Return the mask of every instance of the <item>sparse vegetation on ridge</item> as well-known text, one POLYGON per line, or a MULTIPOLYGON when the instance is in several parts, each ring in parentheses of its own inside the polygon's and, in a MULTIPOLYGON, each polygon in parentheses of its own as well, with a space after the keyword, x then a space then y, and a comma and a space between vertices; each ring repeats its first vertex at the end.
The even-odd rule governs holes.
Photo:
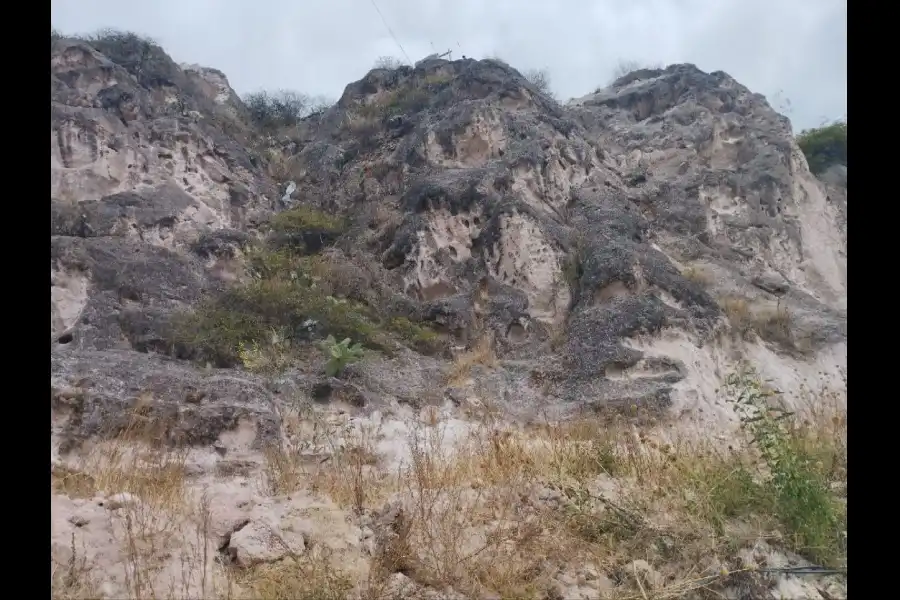
POLYGON ((102 29, 93 33, 75 37, 85 42, 130 73, 143 85, 153 87, 166 84, 172 85, 170 69, 174 64, 157 42, 151 38, 134 32, 111 29, 102 29))
POLYGON ((401 67, 405 65, 404 61, 392 56, 380 56, 375 62, 373 68, 378 69, 384 69, 393 70, 401 67))
POLYGON ((553 98, 555 98, 552 91, 549 73, 547 69, 531 69, 522 74, 539 92, 553 98))
POLYGON ((692 265, 684 268, 681 273, 684 278, 703 287, 707 287, 712 283, 713 279, 710 273, 700 265, 692 265))
POLYGON ((659 63, 643 63, 637 60, 621 59, 614 68, 612 78, 611 76, 610 85, 619 79, 636 71, 652 69, 662 69, 663 65, 659 63))
POLYGON ((323 111, 333 104, 331 100, 321 97, 313 97, 299 92, 288 90, 282 90, 274 92, 262 91, 248 94, 242 99, 250 114, 252 120, 263 132, 276 133, 286 128, 294 127, 304 118, 323 111))

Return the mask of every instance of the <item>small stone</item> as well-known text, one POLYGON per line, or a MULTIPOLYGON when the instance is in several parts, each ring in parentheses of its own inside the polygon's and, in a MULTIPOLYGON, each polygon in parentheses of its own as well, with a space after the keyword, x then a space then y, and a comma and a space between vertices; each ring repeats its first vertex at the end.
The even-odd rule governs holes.
POLYGON ((378 551, 378 545, 376 540, 373 536, 373 538, 364 539, 361 544, 362 548, 367 555, 372 556, 376 556, 378 551))
POLYGON ((200 465, 195 463, 189 463, 184 465, 184 474, 188 477, 197 477, 204 474, 205 472, 204 468, 200 465))
POLYGON ((463 388, 453 387, 448 389, 445 393, 447 397, 454 405, 458 406, 464 403, 466 399, 466 392, 463 388))
POLYGON ((389 590, 389 596, 400 597, 406 597, 421 589, 413 580, 401 573, 394 573, 388 580, 386 588, 389 590))
POLYGON ((109 510, 117 510, 124 507, 133 506, 140 503, 140 499, 131 493, 125 492, 118 493, 105 499, 105 501, 101 500, 100 504, 109 510))
POLYGON ((86 518, 80 515, 71 515, 68 520, 70 523, 76 527, 83 527, 89 523, 89 519, 86 518))
POLYGON ((661 574, 656 571, 646 560, 639 559, 634 561, 627 567, 627 571, 630 576, 639 576, 645 584, 654 589, 660 587, 663 583, 664 579, 661 574))
POLYGON ((228 555, 233 563, 242 567, 248 567, 258 564, 277 561, 286 556, 300 554, 305 551, 305 544, 302 537, 294 536, 293 546, 289 545, 285 540, 280 529, 268 524, 256 521, 242 523, 229 537, 222 551, 228 555))

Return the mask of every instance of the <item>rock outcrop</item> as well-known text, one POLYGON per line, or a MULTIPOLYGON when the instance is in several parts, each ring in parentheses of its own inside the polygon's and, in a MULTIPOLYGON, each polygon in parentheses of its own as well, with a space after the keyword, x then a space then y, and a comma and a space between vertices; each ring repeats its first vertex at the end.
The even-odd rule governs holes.
MULTIPOLYGON (((300 239, 312 254, 332 244, 372 310, 437 332, 444 345, 428 358, 394 347, 382 379, 404 370, 428 373, 456 347, 472 346, 485 337, 500 360, 496 369, 476 371, 448 396, 491 395, 517 413, 638 405, 686 414, 708 402, 728 364, 749 357, 786 386, 801 380, 806 372, 838 378, 846 361, 846 169, 819 179, 811 175, 784 116, 723 72, 706 74, 690 64, 636 72, 564 107, 540 92, 511 67, 493 60, 427 60, 413 68, 377 69, 348 87, 336 105, 301 122, 286 142, 259 134, 223 74, 211 69, 176 65, 161 49, 126 37, 109 46, 59 39, 51 47, 51 338, 54 398, 86 377, 94 381, 65 430, 76 437, 88 435, 130 398, 144 393, 195 435, 171 437, 205 443, 246 416, 269 442, 277 438, 277 420, 267 382, 237 369, 197 370, 169 336, 172 318, 243 279, 245 249, 263 237, 261 226, 288 204, 348 220, 350 226, 339 234, 320 227, 300 239), (203 400, 188 407, 184 390, 199 392, 203 400)), ((393 387, 370 376, 360 397, 376 396, 393 387)), ((329 332, 310 325, 300 345, 329 332)))
POLYGON ((159 47, 125 35, 108 42, 107 55, 82 40, 60 39, 51 46, 51 353, 53 398, 87 376, 95 383, 75 409, 65 431, 78 437, 99 432, 103 424, 117 431, 123 406, 144 392, 159 400, 159 409, 172 415, 174 430, 196 430, 186 437, 205 442, 216 439, 217 427, 235 426, 238 415, 261 416, 261 429, 271 433, 274 415, 259 391, 247 393, 244 374, 215 374, 224 392, 212 405, 209 392, 199 404, 184 405, 186 392, 207 390, 210 378, 189 366, 159 360, 154 353, 167 352, 163 331, 172 312, 194 305, 201 297, 220 286, 227 269, 220 263, 233 256, 255 221, 273 209, 274 187, 245 148, 247 128, 228 97, 203 78, 205 71, 180 69, 159 47))

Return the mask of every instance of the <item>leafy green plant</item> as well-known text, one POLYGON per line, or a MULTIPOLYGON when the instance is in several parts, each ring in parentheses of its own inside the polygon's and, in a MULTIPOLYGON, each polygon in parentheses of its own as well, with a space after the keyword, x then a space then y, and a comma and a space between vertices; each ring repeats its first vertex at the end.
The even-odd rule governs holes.
POLYGON ((326 355, 328 359, 325 368, 326 375, 330 377, 338 376, 348 364, 358 361, 363 357, 363 348, 359 343, 351 344, 350 338, 345 338, 341 342, 337 342, 333 335, 329 335, 327 339, 320 343, 320 347, 326 355))
POLYGON ((733 402, 742 426, 758 449, 767 472, 763 473, 774 503, 774 512, 788 536, 792 547, 812 560, 833 564, 840 556, 845 556, 846 530, 845 515, 839 503, 830 490, 829 481, 809 452, 793 434, 796 430, 792 413, 770 403, 769 399, 779 393, 762 384, 754 369, 746 367, 726 377, 726 388, 729 401, 733 402))

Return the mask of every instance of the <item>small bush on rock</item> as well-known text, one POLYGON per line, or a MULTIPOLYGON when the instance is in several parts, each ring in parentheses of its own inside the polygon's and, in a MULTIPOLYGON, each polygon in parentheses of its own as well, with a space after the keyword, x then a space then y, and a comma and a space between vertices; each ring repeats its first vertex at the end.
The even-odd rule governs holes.
POLYGON ((391 56, 381 56, 375 61, 374 68, 377 69, 386 69, 391 70, 399 68, 405 65, 401 60, 395 57, 391 56))
POLYGON ((270 338, 267 343, 262 344, 258 341, 254 341, 248 344, 243 342, 239 343, 239 355, 244 368, 251 372, 265 374, 277 374, 288 368, 291 362, 291 340, 289 334, 272 328, 270 338))
POLYGON ((539 92, 548 96, 553 96, 550 86, 550 77, 548 71, 545 69, 532 69, 525 72, 523 75, 539 92))
POLYGON ((797 138, 798 144, 806 157, 811 173, 820 174, 833 165, 847 165, 847 121, 839 121, 828 125, 803 131, 797 138))
POLYGON ((305 94, 288 90, 282 90, 275 92, 262 91, 249 94, 242 99, 248 109, 253 122, 264 131, 273 132, 283 128, 295 127, 303 118, 322 112, 334 102, 322 97, 311 97, 305 94))
POLYGON ((263 339, 266 328, 257 315, 240 313, 221 306, 215 300, 207 300, 191 312, 178 315, 173 319, 170 336, 176 354, 208 362, 216 366, 223 367, 233 366, 241 362, 240 351, 242 345, 254 340, 263 339))
POLYGON ((415 323, 405 317, 396 317, 391 319, 389 324, 390 328, 405 340, 413 344, 417 349, 428 348, 435 344, 440 340, 440 336, 431 329, 415 323))
POLYGON ((726 296, 719 299, 719 303, 734 332, 744 339, 751 339, 754 335, 762 339, 779 345, 789 350, 798 351, 802 350, 794 336, 794 319, 787 307, 780 304, 773 309, 769 308, 753 310, 745 298, 734 296, 726 296))
POLYGON ((388 119, 394 116, 416 113, 427 109, 436 93, 451 81, 451 77, 438 73, 434 73, 423 78, 411 78, 398 87, 386 92, 375 102, 361 106, 357 109, 355 119, 365 121, 388 119))
POLYGON ((637 71, 655 69, 662 69, 663 65, 656 63, 651 64, 647 63, 643 63, 635 60, 621 59, 614 68, 611 80, 609 86, 625 76, 637 71))

